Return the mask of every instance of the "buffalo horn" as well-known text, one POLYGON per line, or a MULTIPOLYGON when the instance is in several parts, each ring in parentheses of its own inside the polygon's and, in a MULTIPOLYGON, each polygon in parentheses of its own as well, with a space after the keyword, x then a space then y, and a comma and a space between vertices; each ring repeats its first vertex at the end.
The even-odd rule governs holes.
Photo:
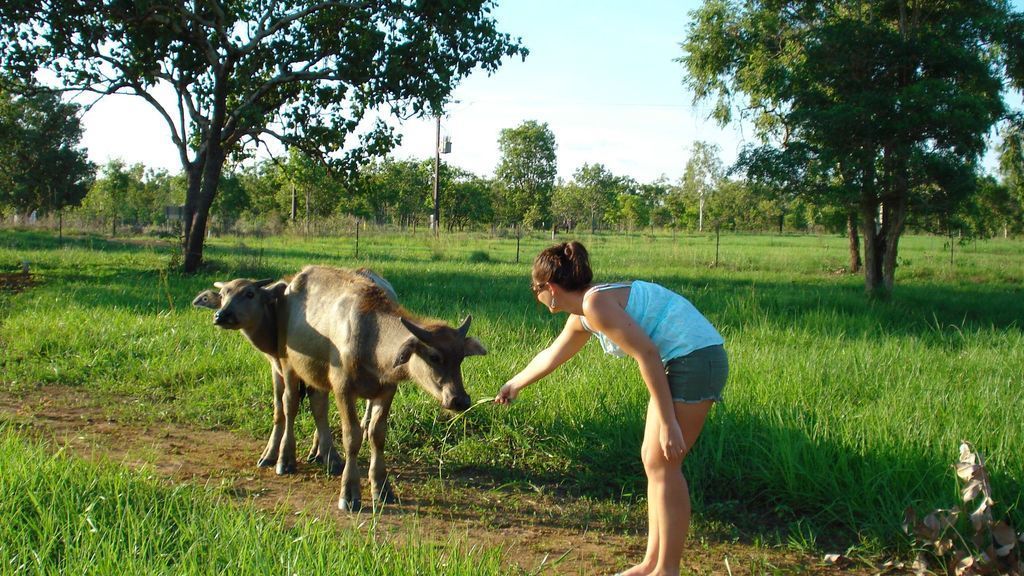
POLYGON ((468 333, 469 328, 473 317, 469 315, 458 329, 458 332, 461 337, 465 338, 468 333))
POLYGON ((426 330, 418 326, 406 318, 402 317, 399 319, 405 327, 418 339, 429 345, 432 339, 432 334, 426 330))

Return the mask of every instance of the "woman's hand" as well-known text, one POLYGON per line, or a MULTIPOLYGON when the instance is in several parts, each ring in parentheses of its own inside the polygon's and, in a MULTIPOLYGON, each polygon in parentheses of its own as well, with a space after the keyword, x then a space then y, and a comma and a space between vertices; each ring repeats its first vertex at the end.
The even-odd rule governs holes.
POLYGON ((508 404, 515 400, 519 392, 519 388, 510 383, 505 383, 500 389, 497 395, 494 399, 494 402, 498 404, 508 404))
POLYGON ((686 451, 686 444, 680 427, 677 421, 673 418, 670 422, 661 426, 660 443, 662 450, 666 460, 672 461, 681 459, 686 451))

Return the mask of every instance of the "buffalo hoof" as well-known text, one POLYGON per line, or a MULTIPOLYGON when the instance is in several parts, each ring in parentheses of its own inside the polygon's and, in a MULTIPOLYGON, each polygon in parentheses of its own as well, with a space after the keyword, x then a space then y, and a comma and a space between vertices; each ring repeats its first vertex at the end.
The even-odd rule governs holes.
POLYGON ((269 468, 276 467, 277 463, 277 458, 273 458, 273 459, 265 457, 261 457, 258 461, 257 466, 261 468, 269 468))
POLYGON ((308 460, 308 463, 322 465, 327 473, 332 476, 337 476, 341 474, 344 468, 344 462, 339 455, 332 456, 326 460, 319 455, 308 460))
POLYGON ((337 476, 341 475, 344 469, 344 463, 340 457, 333 457, 328 460, 325 468, 329 475, 333 476, 337 476))
POLYGON ((350 501, 344 498, 340 498, 338 504, 338 508, 343 511, 352 512, 357 512, 361 510, 361 502, 359 499, 350 501))
POLYGON ((297 469, 295 462, 284 462, 278 461, 276 467, 276 471, 277 475, 286 475, 295 473, 297 469))
POLYGON ((374 501, 380 504, 393 504, 397 502, 397 499, 394 494, 390 489, 391 488, 387 488, 378 493, 373 494, 374 501))

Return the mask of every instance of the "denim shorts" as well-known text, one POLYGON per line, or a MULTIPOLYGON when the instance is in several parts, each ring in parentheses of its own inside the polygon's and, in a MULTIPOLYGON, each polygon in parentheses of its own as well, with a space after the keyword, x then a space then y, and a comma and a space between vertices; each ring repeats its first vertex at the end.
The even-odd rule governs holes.
POLYGON ((727 354, 722 344, 696 350, 686 355, 669 360, 665 365, 665 369, 672 397, 674 402, 697 403, 708 400, 722 401, 722 394, 728 377, 729 367, 727 354))

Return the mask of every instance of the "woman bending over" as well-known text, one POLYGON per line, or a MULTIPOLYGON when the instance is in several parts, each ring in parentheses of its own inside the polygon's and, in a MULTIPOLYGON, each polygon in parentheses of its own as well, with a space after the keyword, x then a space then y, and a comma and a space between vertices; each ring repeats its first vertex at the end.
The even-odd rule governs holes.
POLYGON ((583 245, 575 241, 548 247, 536 257, 532 271, 532 291, 551 313, 568 313, 567 321, 560 335, 501 387, 494 401, 504 405, 514 400, 523 388, 541 379, 575 355, 593 335, 607 354, 630 357, 636 361, 650 397, 648 405, 641 456, 648 482, 648 543, 643 561, 620 574, 629 576, 678 575, 683 547, 689 530, 691 509, 687 483, 682 471, 682 463, 699 436, 713 402, 720 401, 728 373, 728 361, 721 335, 686 298, 657 284, 640 281, 594 284, 588 254, 583 245))

